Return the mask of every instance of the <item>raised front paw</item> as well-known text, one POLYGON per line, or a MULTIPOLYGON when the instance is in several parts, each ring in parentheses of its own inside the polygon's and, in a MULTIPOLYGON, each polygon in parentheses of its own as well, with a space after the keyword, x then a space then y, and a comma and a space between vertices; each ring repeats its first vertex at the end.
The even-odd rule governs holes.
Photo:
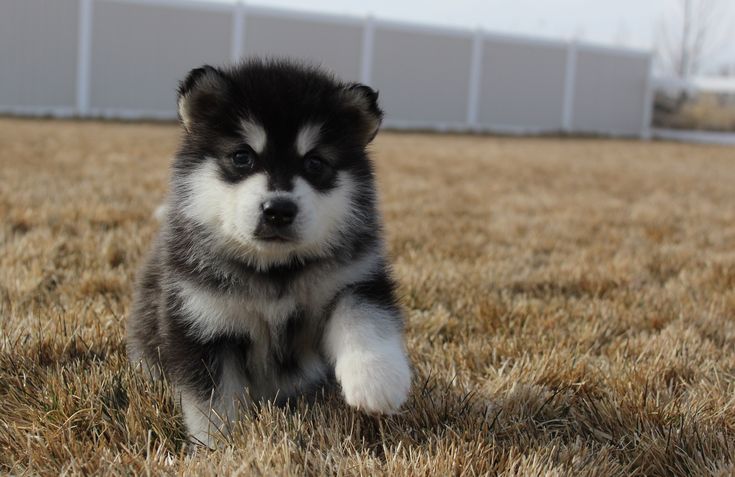
POLYGON ((345 401, 351 406, 368 413, 391 414, 395 413, 406 400, 409 392, 411 380, 411 373, 407 358, 402 350, 394 350, 390 353, 380 354, 370 351, 354 350, 341 357, 338 361, 335 368, 336 376, 341 385, 345 401))

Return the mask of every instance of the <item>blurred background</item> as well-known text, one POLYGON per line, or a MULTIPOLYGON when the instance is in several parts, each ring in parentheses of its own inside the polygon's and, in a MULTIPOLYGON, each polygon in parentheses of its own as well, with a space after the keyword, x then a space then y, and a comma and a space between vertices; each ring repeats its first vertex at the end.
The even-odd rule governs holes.
POLYGON ((678 138, 722 142, 732 141, 735 124, 735 43, 729 41, 733 22, 732 2, 724 0, 620 0, 616 1, 552 0, 539 1, 467 0, 430 3, 414 1, 345 2, 334 0, 252 2, 213 0, 4 0, 0 6, 0 112, 8 114, 96 117, 131 119, 175 119, 175 88, 189 69, 205 63, 222 64, 254 55, 290 56, 322 65, 347 80, 364 82, 380 90, 388 128, 494 132, 523 134, 546 133, 596 134, 613 136, 678 138))

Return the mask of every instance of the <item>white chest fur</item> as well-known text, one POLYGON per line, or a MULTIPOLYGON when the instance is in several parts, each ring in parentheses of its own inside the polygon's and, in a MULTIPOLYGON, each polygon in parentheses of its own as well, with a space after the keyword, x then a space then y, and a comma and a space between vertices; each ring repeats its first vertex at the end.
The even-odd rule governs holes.
POLYGON ((381 256, 376 253, 368 253, 361 258, 346 265, 329 269, 322 269, 304 275, 291 286, 288 292, 277 298, 252 296, 242 296, 235 293, 224 293, 210 290, 186 281, 178 283, 176 292, 181 298, 181 317, 190 327, 191 333, 200 340, 207 341, 220 336, 247 336, 253 341, 267 340, 273 329, 280 328, 296 311, 302 311, 307 319, 319 318, 326 306, 340 290, 349 285, 368 278, 378 265, 381 256))
POLYGON ((220 336, 248 336, 252 340, 257 340, 262 333, 267 331, 268 325, 277 326, 287 320, 290 315, 296 311, 297 303, 293 295, 287 295, 278 299, 260 299, 256 297, 245 297, 235 294, 214 292, 189 282, 179 283, 178 293, 181 299, 181 317, 190 327, 190 333, 195 337, 204 342, 220 336))

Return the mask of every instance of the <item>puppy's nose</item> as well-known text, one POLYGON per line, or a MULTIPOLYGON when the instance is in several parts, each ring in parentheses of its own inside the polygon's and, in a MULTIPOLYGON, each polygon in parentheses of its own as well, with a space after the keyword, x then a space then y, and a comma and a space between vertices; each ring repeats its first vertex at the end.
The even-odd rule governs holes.
POLYGON ((298 211, 297 205, 291 200, 280 198, 265 201, 262 205, 262 212, 264 222, 272 226, 282 227, 289 225, 293 222, 298 211))

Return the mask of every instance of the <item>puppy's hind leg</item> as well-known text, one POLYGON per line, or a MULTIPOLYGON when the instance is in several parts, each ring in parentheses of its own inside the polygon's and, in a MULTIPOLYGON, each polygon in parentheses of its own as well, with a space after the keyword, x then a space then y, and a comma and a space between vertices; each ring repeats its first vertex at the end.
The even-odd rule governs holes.
POLYGON ((232 432, 232 427, 245 411, 250 408, 250 400, 243 397, 230 396, 231 402, 213 394, 210 399, 202 399, 194 393, 183 391, 180 395, 185 424, 189 435, 190 442, 195 445, 203 446, 213 449, 227 445, 232 432))
POLYGON ((243 363, 243 354, 242 344, 227 343, 222 345, 219 351, 217 376, 214 385, 207 391, 201 389, 196 393, 193 388, 181 387, 181 402, 187 429, 193 443, 213 448, 226 443, 231 433, 233 424, 245 413, 252 409, 253 403, 249 393, 249 385, 243 363))
POLYGON ((208 400, 202 399, 192 392, 182 391, 180 395, 185 424, 192 444, 204 446, 212 449, 216 448, 218 442, 222 442, 228 437, 223 431, 224 425, 224 420, 214 407, 214 395, 208 400))

